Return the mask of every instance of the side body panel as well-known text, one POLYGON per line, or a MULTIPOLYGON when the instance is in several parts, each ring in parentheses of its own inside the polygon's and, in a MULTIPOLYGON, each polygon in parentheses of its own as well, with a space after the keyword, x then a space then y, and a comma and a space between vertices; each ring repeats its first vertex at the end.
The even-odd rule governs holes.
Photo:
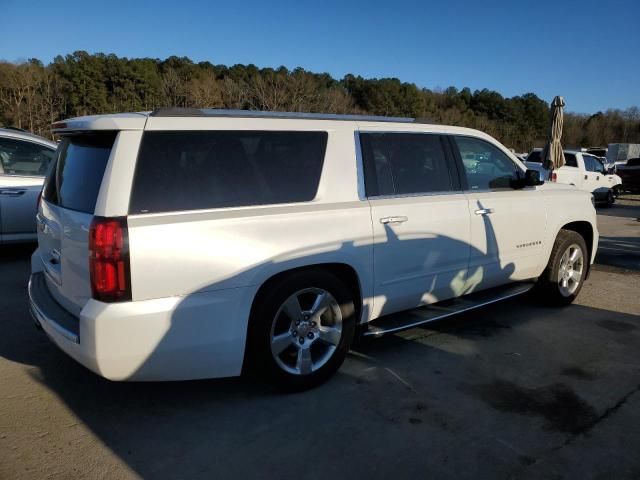
MULTIPOLYGON (((158 117, 149 119, 147 128, 153 130, 173 129, 178 130, 288 130, 328 131, 326 154, 317 196, 312 202, 228 208, 128 216, 133 300, 140 300, 231 288, 259 285, 277 272, 300 266, 328 262, 350 264, 358 273, 364 298, 369 297, 371 288, 371 224, 368 202, 359 199, 357 190, 358 180, 355 158, 354 123, 348 122, 206 118, 170 119, 158 117)), ((120 191, 108 189, 106 195, 98 200, 101 207, 112 216, 125 209, 120 191)), ((109 177, 124 179, 131 175, 128 164, 114 165, 109 177)))
POLYGON ((576 222, 587 222, 591 227, 593 234, 593 244, 590 259, 590 264, 594 261, 598 245, 599 235, 597 227, 597 216, 596 211, 591 201, 591 193, 564 187, 563 185, 546 184, 539 188, 543 191, 542 198, 543 203, 540 207, 546 210, 548 216, 546 238, 541 258, 540 274, 544 270, 550 256, 552 248, 559 231, 566 225, 576 222))
POLYGON ((467 267, 470 249, 469 232, 469 214, 467 200, 463 192, 437 195, 423 195, 370 199, 374 237, 374 256, 375 286, 374 317, 420 306, 459 296, 465 293, 467 278, 467 267), (390 217, 404 217, 402 223, 380 223, 390 217))
POLYGON ((580 167, 572 167, 566 165, 555 171, 557 178, 556 182, 569 185, 574 185, 582 190, 584 188, 585 176, 584 166, 580 167))
POLYGON ((37 201, 41 191, 44 179, 40 177, 28 177, 4 175, 0 175, 0 234, 4 243, 36 240, 36 225, 37 201))
POLYGON ((474 291, 504 284, 513 281, 529 279, 538 275, 546 238, 547 220, 547 209, 540 207, 544 194, 536 187, 529 187, 519 190, 502 190, 482 192, 467 191, 471 222, 471 255, 469 263, 469 284, 468 291, 474 291))

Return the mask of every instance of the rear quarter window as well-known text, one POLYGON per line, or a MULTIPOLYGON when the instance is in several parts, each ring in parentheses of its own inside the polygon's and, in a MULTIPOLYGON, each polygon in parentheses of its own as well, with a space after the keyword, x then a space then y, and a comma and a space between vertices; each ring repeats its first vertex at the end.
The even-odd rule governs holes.
POLYGON ((324 132, 262 131, 187 131, 171 132, 144 132, 136 167, 129 211, 134 214, 301 202, 311 201, 316 197, 323 165, 328 135, 324 132))
POLYGON ((56 161, 47 178, 43 191, 43 198, 49 202, 67 209, 88 213, 93 213, 106 167, 117 132, 102 132, 98 133, 89 133, 63 137, 58 147, 56 161))
POLYGON ((564 152, 565 161, 565 165, 571 167, 578 167, 577 160, 575 154, 568 153, 564 152))

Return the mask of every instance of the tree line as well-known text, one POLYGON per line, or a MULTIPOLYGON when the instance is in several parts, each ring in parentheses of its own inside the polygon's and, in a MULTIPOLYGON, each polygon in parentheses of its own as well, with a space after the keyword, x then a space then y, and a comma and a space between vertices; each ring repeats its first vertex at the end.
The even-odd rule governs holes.
MULTIPOLYGON (((202 107, 306 112, 349 113, 413 117, 444 124, 464 126, 483 130, 519 152, 544 144, 549 126, 549 104, 532 93, 507 98, 495 91, 485 89, 472 91, 468 88, 426 89, 394 78, 368 79, 350 74, 339 80, 326 73, 313 73, 300 68, 259 68, 254 65, 215 65, 209 62, 195 63, 188 58, 173 56, 163 60, 147 58, 131 58, 80 51, 56 58, 48 66, 35 58, 21 63, 0 61, 0 124, 26 129, 50 138, 50 124, 57 120, 75 116, 130 111, 146 111, 161 107, 202 107)), ((592 115, 565 113, 563 144, 567 146, 593 146, 619 142, 640 143, 640 110, 636 106, 623 111, 612 109, 592 115)))

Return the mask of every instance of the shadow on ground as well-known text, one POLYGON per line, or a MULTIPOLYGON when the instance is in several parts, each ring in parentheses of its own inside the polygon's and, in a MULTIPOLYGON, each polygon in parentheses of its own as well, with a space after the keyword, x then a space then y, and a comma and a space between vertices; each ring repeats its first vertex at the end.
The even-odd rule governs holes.
POLYGON ((640 221, 640 199, 621 197, 621 199, 611 207, 601 207, 597 208, 598 215, 626 218, 637 221, 640 221))
MULTIPOLYGON (((625 270, 640 271, 640 237, 613 237, 601 236, 598 250, 595 262, 597 265, 601 265, 619 268, 625 270)), ((640 228, 640 223, 637 227, 640 228)))
MULTIPOLYGON (((378 339, 362 341, 356 346, 338 375, 319 389, 294 395, 281 395, 260 384, 238 379, 168 383, 113 383, 96 376, 67 357, 32 326, 26 307, 26 292, 23 285, 28 275, 29 250, 17 250, 1 264, 12 280, 0 280, 4 292, 14 297, 2 315, 3 334, 0 338, 0 357, 29 367, 29 375, 55 394, 96 438, 134 472, 145 478, 256 477, 357 478, 366 473, 369 478, 412 477, 508 477, 539 463, 550 450, 593 432, 610 408, 640 384, 638 363, 639 317, 575 305, 561 310, 540 307, 529 297, 522 297, 450 319, 378 339)), ((600 466, 612 476, 622 470, 603 456, 600 466)), ((63 430, 49 433, 64 454, 66 444, 63 430)), ((631 454, 628 463, 639 463, 631 454)))

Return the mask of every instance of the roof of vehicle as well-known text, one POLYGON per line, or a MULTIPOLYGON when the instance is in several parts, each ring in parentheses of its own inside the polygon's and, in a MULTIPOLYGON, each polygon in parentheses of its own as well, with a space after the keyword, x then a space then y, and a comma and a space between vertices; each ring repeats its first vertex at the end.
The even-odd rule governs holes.
POLYGON ((14 128, 0 128, 0 137, 11 138, 19 139, 29 141, 48 146, 54 149, 57 149, 57 144, 50 140, 40 136, 33 134, 29 132, 14 128))
POLYGON ((490 136, 481 131, 460 127, 432 124, 425 120, 405 117, 394 117, 311 113, 297 112, 269 112, 249 110, 205 109, 179 108, 162 108, 149 112, 138 112, 98 115, 78 117, 55 122, 52 126, 53 133, 62 133, 86 130, 138 130, 149 129, 148 121, 160 126, 151 129, 166 129, 168 120, 179 118, 187 119, 198 122, 202 119, 260 119, 283 120, 334 121, 357 122, 362 126, 381 124, 395 124, 394 128, 407 129, 413 125, 429 125, 429 131, 468 134, 489 138, 490 136))
POLYGON ((420 122, 413 118, 407 117, 393 117, 362 115, 334 114, 298 112, 262 111, 252 110, 212 109, 177 108, 159 108, 147 114, 152 117, 223 117, 246 118, 273 118, 296 119, 323 120, 350 121, 366 121, 385 122, 408 123, 430 123, 428 122, 420 122))

